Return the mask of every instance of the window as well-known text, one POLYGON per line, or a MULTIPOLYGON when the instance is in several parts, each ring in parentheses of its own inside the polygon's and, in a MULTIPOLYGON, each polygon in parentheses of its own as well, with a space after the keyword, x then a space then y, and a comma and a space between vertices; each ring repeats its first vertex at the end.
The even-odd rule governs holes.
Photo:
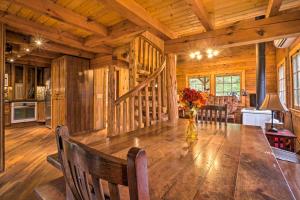
POLYGON ((209 77, 205 76, 199 76, 197 77, 190 77, 189 80, 189 87, 198 91, 208 91, 209 93, 210 87, 210 81, 209 77))
POLYGON ((294 102, 294 106, 296 107, 300 107, 300 53, 298 52, 292 57, 293 73, 293 86, 294 102))
POLYGON ((285 68, 283 63, 282 66, 281 64, 278 70, 278 94, 281 101, 281 102, 285 104, 286 102, 286 85, 285 72, 285 68))
POLYGON ((235 95, 240 96, 240 76, 238 75, 227 75, 223 76, 216 76, 216 96, 230 96, 235 95))

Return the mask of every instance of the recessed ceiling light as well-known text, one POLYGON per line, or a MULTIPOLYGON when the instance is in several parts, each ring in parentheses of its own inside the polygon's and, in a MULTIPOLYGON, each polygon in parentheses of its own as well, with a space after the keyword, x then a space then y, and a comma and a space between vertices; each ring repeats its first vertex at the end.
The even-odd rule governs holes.
POLYGON ((9 59, 10 62, 14 62, 14 59, 12 58, 9 59))
POLYGON ((17 57, 20 58, 22 56, 18 54, 17 57))
POLYGON ((30 52, 30 49, 29 48, 25 48, 26 53, 27 52, 30 52))

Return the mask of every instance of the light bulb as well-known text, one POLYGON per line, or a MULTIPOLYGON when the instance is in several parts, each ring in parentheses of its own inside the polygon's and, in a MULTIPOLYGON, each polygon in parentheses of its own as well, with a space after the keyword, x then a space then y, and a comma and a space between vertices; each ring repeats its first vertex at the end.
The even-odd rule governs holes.
POLYGON ((203 59, 202 58, 202 55, 200 54, 198 54, 196 58, 199 60, 203 59))
POLYGON ((41 46, 42 45, 42 41, 38 39, 36 40, 35 41, 35 42, 37 46, 41 46))
POLYGON ((26 48, 25 51, 28 52, 31 50, 28 48, 26 48))
POLYGON ((219 52, 218 50, 214 50, 213 53, 214 56, 216 56, 220 53, 219 52))
POLYGON ((196 55, 194 54, 196 53, 190 53, 190 58, 194 59, 196 55))
POLYGON ((200 51, 196 51, 195 53, 196 55, 200 55, 200 51))
POLYGON ((10 62, 14 62, 14 59, 12 58, 9 59, 10 62))
POLYGON ((208 54, 207 55, 208 58, 212 58, 213 56, 214 55, 210 53, 208 54))
POLYGON ((209 50, 208 48, 206 52, 208 53, 206 54, 212 54, 213 52, 213 50, 209 48, 209 50))

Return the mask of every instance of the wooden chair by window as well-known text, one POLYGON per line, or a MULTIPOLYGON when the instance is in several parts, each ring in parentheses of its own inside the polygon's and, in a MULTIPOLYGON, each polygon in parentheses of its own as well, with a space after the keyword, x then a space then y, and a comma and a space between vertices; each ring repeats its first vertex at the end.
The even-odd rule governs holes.
POLYGON ((223 118, 226 125, 227 125, 228 118, 227 113, 227 104, 223 105, 225 106, 215 105, 208 105, 202 106, 200 110, 198 112, 196 119, 201 122, 213 122, 217 123, 217 122, 221 123, 223 118))
MULTIPOLYGON (((101 183, 108 182, 108 195, 110 200, 122 199, 118 185, 128 186, 129 192, 130 200, 150 200, 148 184, 147 161, 145 151, 134 147, 129 150, 126 160, 118 158, 105 154, 73 140, 66 136, 69 130, 65 127, 57 127, 57 142, 59 150, 59 155, 61 159, 64 177, 67 187, 67 194, 69 187, 69 192, 73 197, 68 199, 83 200, 104 200, 108 198, 104 193, 105 189, 101 183)), ((41 199, 45 200, 52 199, 45 196, 45 185, 42 189, 37 188, 36 192, 41 199)), ((48 196, 55 192, 54 186, 49 186, 48 196)), ((58 188, 55 190, 58 191, 62 189, 58 188)), ((56 198, 55 200, 60 200, 56 198)))

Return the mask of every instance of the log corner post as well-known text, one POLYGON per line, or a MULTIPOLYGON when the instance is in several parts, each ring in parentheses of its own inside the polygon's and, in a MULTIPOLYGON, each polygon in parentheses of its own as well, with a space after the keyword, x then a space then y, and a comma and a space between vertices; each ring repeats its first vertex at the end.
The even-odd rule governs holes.
POLYGON ((169 54, 167 54, 167 62, 166 69, 167 89, 167 96, 168 102, 167 100, 168 110, 168 114, 169 120, 171 123, 175 123, 177 121, 178 117, 178 113, 177 96, 177 89, 176 70, 176 61, 177 63, 176 55, 171 53, 169 54))
POLYGON ((4 88, 5 60, 5 41, 6 43, 5 35, 6 33, 4 24, 0 23, 0 69, 0 113, 1 117, 0 124, 0 172, 4 172, 5 168, 5 137, 4 130, 5 132, 4 109, 4 88))
POLYGON ((114 135, 115 133, 115 108, 114 110, 115 104, 115 94, 116 90, 115 71, 115 66, 113 65, 109 65, 108 78, 108 109, 107 124, 108 122, 107 136, 110 137, 114 135))

